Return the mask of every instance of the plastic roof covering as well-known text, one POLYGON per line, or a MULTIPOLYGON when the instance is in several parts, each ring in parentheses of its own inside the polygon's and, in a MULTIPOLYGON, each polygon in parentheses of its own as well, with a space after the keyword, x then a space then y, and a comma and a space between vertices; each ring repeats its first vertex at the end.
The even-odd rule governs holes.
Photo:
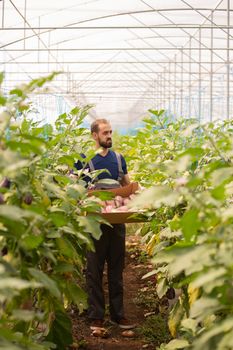
POLYGON ((120 0, 116 1, 104 0, 39 0, 0 0, 1 29, 0 36, 0 69, 6 72, 5 90, 22 82, 45 75, 55 70, 63 71, 50 86, 52 94, 64 98, 72 104, 96 104, 91 113, 92 117, 107 117, 116 127, 127 127, 137 124, 148 108, 165 108, 174 114, 195 115, 205 119, 213 116, 217 118, 220 114, 225 117, 231 107, 230 93, 232 51, 230 50, 233 32, 228 26, 232 21, 232 0, 120 0), (214 107, 210 107, 210 92, 211 94, 211 106, 215 100, 214 107), (228 99, 228 111, 224 108, 228 99))

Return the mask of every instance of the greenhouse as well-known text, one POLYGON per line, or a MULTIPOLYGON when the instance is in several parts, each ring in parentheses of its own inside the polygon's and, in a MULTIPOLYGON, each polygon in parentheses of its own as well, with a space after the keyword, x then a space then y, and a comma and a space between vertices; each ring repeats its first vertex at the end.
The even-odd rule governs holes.
POLYGON ((0 350, 104 350, 173 350, 177 349, 204 350, 229 350, 233 349, 233 138, 233 0, 118 0, 56 0, 0 0, 0 257, 0 350))
POLYGON ((80 104, 95 104, 91 117, 106 114, 117 127, 130 128, 139 123, 149 106, 166 109, 172 115, 185 117, 194 116, 202 120, 212 120, 231 117, 232 112, 231 87, 232 73, 231 66, 232 56, 231 1, 162 1, 134 1, 130 0, 114 2, 106 1, 69 1, 65 4, 61 1, 15 1, 1 0, 1 68, 6 74, 4 88, 8 90, 15 85, 55 71, 64 72, 52 82, 50 94, 36 96, 35 103, 39 106, 43 105, 48 115, 51 108, 57 111, 63 111, 67 105, 80 104))

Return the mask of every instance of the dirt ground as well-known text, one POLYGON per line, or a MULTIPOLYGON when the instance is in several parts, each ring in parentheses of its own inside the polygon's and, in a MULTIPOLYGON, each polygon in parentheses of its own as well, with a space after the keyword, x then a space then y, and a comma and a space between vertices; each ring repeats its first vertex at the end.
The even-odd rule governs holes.
MULTIPOLYGON (((157 344, 151 342, 146 339, 140 330, 148 320, 147 315, 159 313, 159 308, 155 309, 155 304, 145 303, 144 302, 138 303, 139 298, 144 299, 143 293, 149 292, 148 289, 148 282, 155 287, 156 282, 155 277, 150 278, 150 281, 142 279, 142 276, 149 271, 152 267, 148 261, 142 261, 140 242, 140 238, 136 236, 129 236, 127 239, 127 250, 125 262, 124 279, 124 299, 125 315, 132 323, 136 324, 132 337, 127 337, 122 334, 123 330, 116 326, 111 325, 106 311, 106 328, 108 329, 109 335, 105 338, 96 337, 92 335, 85 315, 80 316, 74 310, 71 316, 72 320, 73 328, 74 345, 73 349, 98 350, 141 350, 145 349, 150 350, 155 349, 157 344)), ((108 289, 105 272, 104 281, 104 287, 106 298, 106 305, 107 303, 107 289, 108 289)))

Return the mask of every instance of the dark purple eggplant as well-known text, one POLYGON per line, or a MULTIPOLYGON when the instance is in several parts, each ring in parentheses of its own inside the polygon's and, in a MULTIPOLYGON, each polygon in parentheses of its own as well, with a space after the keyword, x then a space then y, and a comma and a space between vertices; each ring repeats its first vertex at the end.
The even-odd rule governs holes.
POLYGON ((4 177, 0 184, 0 187, 3 188, 10 188, 11 182, 7 177, 4 177))
POLYGON ((32 203, 33 197, 31 193, 29 192, 28 192, 24 194, 23 198, 23 202, 28 205, 30 205, 32 203))

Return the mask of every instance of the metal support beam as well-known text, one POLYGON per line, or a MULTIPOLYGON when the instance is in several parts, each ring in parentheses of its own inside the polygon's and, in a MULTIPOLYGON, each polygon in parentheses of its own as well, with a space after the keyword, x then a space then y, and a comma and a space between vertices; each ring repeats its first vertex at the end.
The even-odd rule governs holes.
POLYGON ((227 89, 226 94, 227 92, 226 101, 226 116, 228 120, 230 117, 230 50, 230 32, 229 28, 230 22, 230 0, 227 0, 227 23, 228 27, 227 32, 227 60, 226 64, 227 72, 227 89))
POLYGON ((181 50, 181 63, 182 61, 181 68, 181 73, 180 77, 181 81, 180 96, 180 114, 183 118, 183 47, 181 50))
MULTIPOLYGON (((201 70, 201 57, 202 59, 201 53, 201 49, 199 52, 199 79, 198 96, 198 114, 199 122, 201 121, 202 111, 202 84, 201 77, 202 79, 201 70)), ((199 48, 201 48, 201 42, 202 38, 201 34, 201 29, 199 29, 199 48)))
MULTIPOLYGON (((150 25, 130 26, 63 26, 65 27, 57 26, 40 27, 34 26, 35 27, 26 28, 26 30, 46 30, 46 31, 41 34, 47 33, 47 31, 48 30, 97 30, 118 29, 154 29, 152 28, 159 29, 174 29, 176 28, 181 29, 185 28, 186 29, 195 29, 199 30, 199 28, 206 29, 211 29, 211 28, 224 30, 230 28, 228 29, 233 29, 233 25, 217 25, 217 27, 216 28, 216 24, 210 25, 205 25, 199 24, 201 25, 193 24, 187 24, 183 23, 185 24, 175 24, 177 25, 167 24, 150 25)), ((18 31, 23 30, 24 32, 25 27, 4 27, 4 30, 14 31, 14 30, 18 31)))
MULTIPOLYGON (((111 47, 113 48, 100 47, 92 48, 94 47, 80 48, 81 47, 76 48, 72 47, 73 48, 39 48, 41 49, 35 48, 29 48, 23 49, 25 48, 19 49, 7 49, 8 52, 37 52, 38 50, 42 52, 56 52, 60 51, 64 52, 83 51, 137 51, 159 51, 157 50, 166 51, 175 51, 183 49, 183 51, 190 51, 189 47, 183 47, 175 46, 173 47, 111 47)), ((193 47, 192 46, 191 51, 209 51, 209 47, 193 47)), ((213 50, 224 51, 228 51, 232 50, 230 48, 214 47, 213 50)), ((167 63, 170 60, 168 59, 167 63)))
MULTIPOLYGON (((211 41, 210 46, 211 50, 210 51, 210 121, 212 121, 213 117, 213 73, 213 47, 214 39, 213 32, 213 28, 211 28, 211 41)), ((211 14, 211 21, 215 20, 214 19, 214 11, 212 11, 211 14)))
MULTIPOLYGON (((211 25, 218 29, 223 30, 227 35, 227 33, 226 29, 229 29, 229 24, 227 24, 226 28, 222 27, 223 26, 219 25, 216 23, 210 20, 209 16, 204 15, 203 12, 198 9, 193 7, 193 6, 189 4, 184 0, 180 0, 185 4, 191 9, 207 20, 207 21, 211 23, 211 25)), ((223 1, 224 0, 220 0, 219 4, 215 7, 218 7, 223 1)), ((229 36, 233 39, 233 37, 229 32, 229 36)), ((206 26, 201 27, 203 28, 206 26)))
POLYGON ((175 55, 174 60, 174 112, 175 116, 177 112, 176 105, 177 94, 176 87, 176 76, 177 62, 176 64, 177 59, 177 55, 175 55))
MULTIPOLYGON (((162 63, 166 64, 170 62, 168 61, 139 61, 134 60, 136 61, 110 61, 112 62, 104 61, 64 61, 66 65, 67 64, 77 64, 75 65, 83 64, 87 64, 91 65, 96 64, 105 64, 103 63, 113 64, 154 64, 158 65, 158 63, 162 63)), ((46 64, 49 62, 46 60, 38 62, 32 61, 19 62, 21 63, 19 64, 46 64)), ((2 65, 14 64, 18 65, 18 62, 10 61, 9 62, 3 61, 4 62, 0 62, 2 65)), ((215 60, 214 64, 217 64, 222 65, 222 62, 216 61, 215 60)), ((208 66, 210 62, 208 61, 203 62, 202 60, 202 64, 208 64, 208 66)), ((192 60, 191 64, 197 64, 197 62, 193 62, 192 60)), ((55 62, 53 62, 51 61, 51 63, 57 64, 56 60, 55 62)), ((182 63, 179 61, 177 61, 178 64, 182 63)), ((230 62, 233 62, 233 60, 230 60, 230 62)))
MULTIPOLYGON (((191 72, 191 68, 192 70, 191 66, 192 62, 190 61, 189 61, 189 100, 188 98, 189 102, 189 116, 191 116, 192 106, 192 92, 191 77, 192 77, 191 72)), ((189 55, 191 56, 192 39, 191 35, 190 37, 189 46, 189 55)))
POLYGON ((26 48, 26 24, 27 8, 27 0, 25 0, 24 3, 24 40, 23 45, 25 50, 26 48))
POLYGON ((169 70, 168 75, 169 73, 168 80, 168 90, 169 94, 168 98, 169 102, 169 113, 171 113, 171 61, 169 61, 169 68, 168 68, 169 70))
POLYGON ((5 13, 5 0, 2 0, 2 29, 4 29, 4 25, 5 13))

